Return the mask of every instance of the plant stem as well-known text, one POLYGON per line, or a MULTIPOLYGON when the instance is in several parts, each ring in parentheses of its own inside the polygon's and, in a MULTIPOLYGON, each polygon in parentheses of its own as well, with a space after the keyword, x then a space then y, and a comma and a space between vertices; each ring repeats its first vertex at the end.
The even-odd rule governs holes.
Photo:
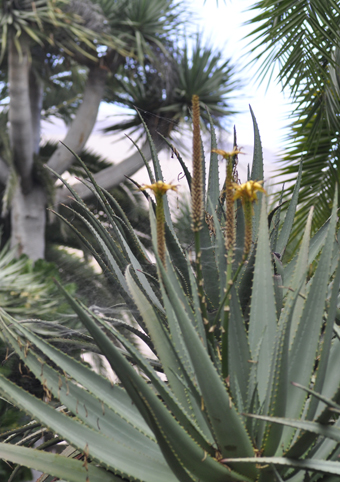
POLYGON ((233 183, 233 163, 232 156, 229 157, 227 161, 226 184, 226 225, 225 238, 226 252, 229 256, 230 249, 232 250, 235 240, 235 223, 234 202, 233 198, 234 194, 233 183))
MULTIPOLYGON (((226 173, 226 223, 225 238, 226 260, 227 267, 226 278, 226 293, 232 281, 232 268, 234 251, 235 235, 235 223, 234 202, 233 195, 234 197, 233 180, 234 182, 233 173, 233 156, 229 155, 227 158, 226 173)), ((228 339, 229 317, 229 313, 230 295, 228 295, 224 305, 224 312, 222 318, 222 369, 223 377, 226 379, 229 373, 228 362, 228 339)))
POLYGON ((166 263, 165 234, 165 229, 164 225, 165 219, 164 213, 163 198, 163 194, 156 194, 156 214, 157 236, 157 246, 158 254, 163 265, 166 270, 166 263))
MULTIPOLYGON (((193 169, 191 189, 192 217, 192 230, 195 232, 200 231, 202 226, 203 212, 203 187, 202 164, 201 146, 200 125, 200 114, 199 97, 195 94, 192 98, 193 128, 193 169)), ((197 257, 197 250, 196 255, 197 257)))
POLYGON ((226 293, 224 305, 224 310, 222 318, 223 319, 222 328, 222 370, 223 378, 227 378, 229 374, 228 361, 228 333, 229 329, 230 299, 230 289, 233 283, 232 269, 233 259, 233 243, 227 253, 227 261, 226 284, 226 293))
POLYGON ((244 248, 244 258, 246 258, 247 257, 251 247, 252 239, 252 223, 253 209, 252 202, 247 200, 246 199, 243 203, 243 209, 245 221, 245 227, 244 248))

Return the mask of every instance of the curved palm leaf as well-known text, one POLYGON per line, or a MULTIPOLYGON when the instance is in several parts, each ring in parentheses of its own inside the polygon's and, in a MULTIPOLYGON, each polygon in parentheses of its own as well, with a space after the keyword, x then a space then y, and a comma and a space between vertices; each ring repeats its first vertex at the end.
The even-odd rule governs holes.
POLYGON ((278 175, 288 181, 288 186, 285 191, 286 198, 292 194, 301 161, 302 161, 302 170, 301 189, 299 195, 299 207, 297 211, 293 237, 298 236, 312 206, 315 207, 313 222, 313 232, 325 223, 329 216, 332 208, 336 185, 339 181, 339 167, 340 161, 338 140, 335 133, 331 131, 324 114, 320 120, 317 113, 306 125, 299 125, 299 121, 295 122, 292 129, 295 136, 290 138, 287 143, 288 144, 286 154, 283 160, 283 166, 280 170, 278 175))
POLYGON ((285 0, 278 2, 274 0, 261 0, 252 7, 252 11, 259 12, 249 23, 260 25, 249 35, 256 46, 250 48, 252 52, 260 51, 254 59, 261 59, 263 63, 262 75, 273 69, 273 61, 279 61, 281 65, 279 76, 284 85, 290 85, 293 93, 301 91, 300 81, 304 81, 304 86, 310 81, 321 88, 324 84, 326 71, 325 67, 335 64, 332 54, 333 47, 340 42, 339 24, 340 8, 337 1, 332 0, 325 2, 321 0, 302 0, 298 2, 291 0, 285 0))
MULTIPOLYGON (((340 111, 339 68, 340 54, 339 50, 340 34, 339 29, 340 7, 339 2, 332 0, 325 2, 321 0, 302 0, 298 2, 290 0, 277 1, 272 0, 256 2, 252 9, 256 14, 250 22, 256 26, 250 36, 255 44, 250 50, 256 53, 255 60, 262 60, 261 78, 274 68, 274 64, 278 63, 280 68, 278 78, 284 88, 289 88, 292 95, 292 100, 297 106, 294 110, 290 133, 286 140, 286 149, 282 167, 279 172, 280 180, 296 182, 300 161, 303 156, 302 187, 299 196, 300 208, 297 213, 297 220, 294 232, 297 236, 306 220, 310 206, 316 205, 313 223, 314 230, 320 227, 330 215, 335 186, 339 176, 338 145, 338 115, 340 111)), ((291 195, 293 188, 290 182, 290 187, 286 188, 286 196, 291 195)))

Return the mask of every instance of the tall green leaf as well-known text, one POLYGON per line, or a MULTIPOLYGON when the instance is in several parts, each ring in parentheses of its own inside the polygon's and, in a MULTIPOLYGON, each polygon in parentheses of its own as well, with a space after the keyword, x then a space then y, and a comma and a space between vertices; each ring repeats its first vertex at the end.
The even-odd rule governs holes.
POLYGON ((263 197, 255 264, 252 294, 252 302, 250 310, 249 329, 249 344, 252 355, 255 354, 260 341, 262 339, 261 348, 257 365, 257 378, 260 403, 263 403, 266 395, 269 373, 271 364, 272 350, 273 350, 276 331, 276 312, 273 279, 273 273, 271 259, 265 198, 263 197))

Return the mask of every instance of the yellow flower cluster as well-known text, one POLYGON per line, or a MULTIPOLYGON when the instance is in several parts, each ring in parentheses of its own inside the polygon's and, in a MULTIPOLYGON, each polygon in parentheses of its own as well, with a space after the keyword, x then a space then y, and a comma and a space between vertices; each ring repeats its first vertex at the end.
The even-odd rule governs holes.
POLYGON ((247 202, 252 202, 257 200, 257 191, 261 192, 266 193, 265 189, 262 186, 263 181, 254 181, 250 180, 245 183, 240 185, 236 183, 233 183, 232 186, 235 191, 233 199, 241 199, 242 203, 247 202))
POLYGON ((145 185, 139 189, 141 190, 150 189, 154 192, 156 196, 159 195, 164 195, 168 190, 172 190, 177 191, 177 185, 169 184, 165 183, 162 181, 158 181, 153 184, 149 185, 145 185))
POLYGON ((234 147, 233 150, 234 151, 228 152, 223 150, 217 149, 212 149, 211 153, 212 152, 216 153, 219 155, 223 156, 223 158, 227 160, 231 157, 235 156, 239 154, 243 154, 240 149, 234 147))

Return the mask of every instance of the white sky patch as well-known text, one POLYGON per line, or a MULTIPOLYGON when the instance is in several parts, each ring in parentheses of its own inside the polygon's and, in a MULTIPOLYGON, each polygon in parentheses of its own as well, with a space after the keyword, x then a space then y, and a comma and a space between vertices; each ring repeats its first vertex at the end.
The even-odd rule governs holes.
POLYGON ((217 47, 225 49, 225 58, 231 58, 238 71, 238 74, 244 85, 241 93, 235 101, 235 109, 241 112, 234 117, 234 123, 237 129, 239 145, 253 145, 253 135, 252 122, 248 107, 251 103, 260 130, 263 146, 275 154, 282 149, 283 136, 287 134, 288 116, 292 109, 288 93, 284 95, 281 90, 281 86, 277 84, 274 73, 271 81, 268 75, 262 83, 256 82, 261 66, 261 62, 250 63, 252 57, 245 54, 249 51, 249 39, 244 39, 253 29, 253 25, 244 25, 255 14, 248 9, 255 4, 255 0, 218 0, 218 7, 215 0, 209 0, 203 1, 191 0, 192 8, 196 10, 200 19, 198 28, 204 31, 204 37, 217 47))

